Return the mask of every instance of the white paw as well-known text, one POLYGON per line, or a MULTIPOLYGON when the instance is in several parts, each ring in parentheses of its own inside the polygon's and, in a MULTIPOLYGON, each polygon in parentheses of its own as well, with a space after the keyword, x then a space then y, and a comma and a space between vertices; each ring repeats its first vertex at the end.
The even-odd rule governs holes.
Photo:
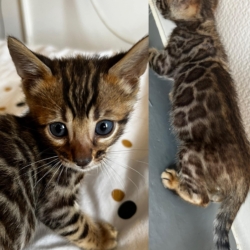
POLYGON ((176 171, 171 169, 166 169, 161 175, 162 182, 164 187, 170 189, 176 189, 176 188, 178 185, 178 177, 176 171))

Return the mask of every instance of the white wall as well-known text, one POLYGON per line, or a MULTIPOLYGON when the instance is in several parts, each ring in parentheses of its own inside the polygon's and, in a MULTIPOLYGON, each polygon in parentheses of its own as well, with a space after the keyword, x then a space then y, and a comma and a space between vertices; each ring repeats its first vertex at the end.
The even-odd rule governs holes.
POLYGON ((23 31, 22 22, 20 5, 20 1, 18 0, 0 0, 2 8, 2 11, 5 34, 9 35, 13 35, 19 39, 23 40, 23 31))
POLYGON ((24 37, 29 44, 51 44, 61 48, 69 47, 93 51, 100 51, 114 49, 126 49, 148 33, 148 4, 147 0, 57 0, 2 0, 3 10, 3 14, 5 21, 5 26, 6 34, 11 34, 21 38, 22 36, 22 30, 18 25, 22 24, 20 17, 23 16, 24 24, 24 37), (21 10, 22 16, 19 15, 17 8, 21 10), (20 6, 17 5, 20 1, 20 6))

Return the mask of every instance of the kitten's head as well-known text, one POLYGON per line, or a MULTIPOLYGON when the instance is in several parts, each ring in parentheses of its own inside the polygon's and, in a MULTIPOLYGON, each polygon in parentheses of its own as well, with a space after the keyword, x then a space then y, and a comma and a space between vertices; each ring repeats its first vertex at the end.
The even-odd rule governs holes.
POLYGON ((182 20, 188 21, 201 20, 205 20, 209 18, 213 18, 214 15, 213 15, 218 3, 218 0, 156 0, 156 3, 160 11, 165 18, 175 21, 184 21, 182 20))
POLYGON ((128 120, 130 114, 136 101, 136 96, 139 89, 139 78, 144 72, 146 68, 148 57, 148 38, 146 37, 133 46, 130 50, 125 53, 120 53, 111 57, 88 57, 80 55, 75 57, 58 59, 51 59, 35 53, 31 51, 19 41, 13 37, 9 37, 8 41, 8 45, 11 56, 16 68, 17 72, 22 79, 23 90, 26 97, 26 101, 30 109, 29 114, 34 119, 48 146, 56 152, 62 163, 66 166, 81 170, 89 170, 98 164, 103 158, 107 150, 121 135, 128 120))

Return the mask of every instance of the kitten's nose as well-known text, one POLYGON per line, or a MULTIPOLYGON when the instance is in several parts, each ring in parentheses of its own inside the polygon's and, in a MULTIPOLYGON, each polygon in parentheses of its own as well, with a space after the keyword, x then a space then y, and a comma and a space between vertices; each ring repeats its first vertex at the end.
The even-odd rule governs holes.
POLYGON ((91 162, 92 158, 93 157, 89 158, 91 157, 88 157, 84 158, 79 158, 75 159, 75 162, 78 166, 83 167, 87 165, 91 162))

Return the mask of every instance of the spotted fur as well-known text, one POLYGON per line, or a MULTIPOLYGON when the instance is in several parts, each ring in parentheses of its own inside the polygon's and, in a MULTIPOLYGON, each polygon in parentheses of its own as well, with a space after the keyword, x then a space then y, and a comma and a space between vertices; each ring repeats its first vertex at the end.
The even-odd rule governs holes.
POLYGON ((250 160, 249 145, 242 123, 241 117, 237 102, 237 95, 229 69, 227 57, 216 29, 214 11, 217 5, 217 0, 156 0, 157 6, 164 17, 174 21, 177 26, 173 31, 168 44, 162 52, 155 49, 150 49, 149 58, 150 65, 154 71, 160 75, 174 80, 173 90, 171 94, 172 107, 171 116, 174 130, 180 140, 179 150, 177 160, 177 170, 167 169, 162 173, 162 182, 165 187, 173 190, 185 200, 193 204, 206 207, 210 201, 221 202, 221 207, 214 224, 214 239, 218 250, 230 250, 228 234, 234 219, 249 190, 250 172, 249 164, 250 160))
POLYGON ((117 231, 107 223, 94 221, 82 212, 77 203, 77 194, 85 172, 97 166, 103 159, 108 149, 121 135, 128 120, 136 100, 136 96, 139 89, 139 78, 145 70, 148 59, 148 39, 144 38, 135 45, 127 52, 117 54, 109 58, 96 56, 88 57, 80 55, 75 57, 56 59, 50 59, 31 51, 15 38, 9 36, 8 43, 9 51, 18 73, 22 79, 22 85, 30 111, 22 117, 8 115, 0 116, 0 250, 20 250, 29 242, 33 235, 39 220, 51 229, 82 249, 105 250, 114 248, 117 243, 117 231), (114 127, 110 134, 103 137, 96 134, 95 129, 97 122, 104 119, 114 121, 114 127), (56 138, 50 133, 49 124, 54 122, 63 122, 67 128, 68 134, 61 138, 56 138))

